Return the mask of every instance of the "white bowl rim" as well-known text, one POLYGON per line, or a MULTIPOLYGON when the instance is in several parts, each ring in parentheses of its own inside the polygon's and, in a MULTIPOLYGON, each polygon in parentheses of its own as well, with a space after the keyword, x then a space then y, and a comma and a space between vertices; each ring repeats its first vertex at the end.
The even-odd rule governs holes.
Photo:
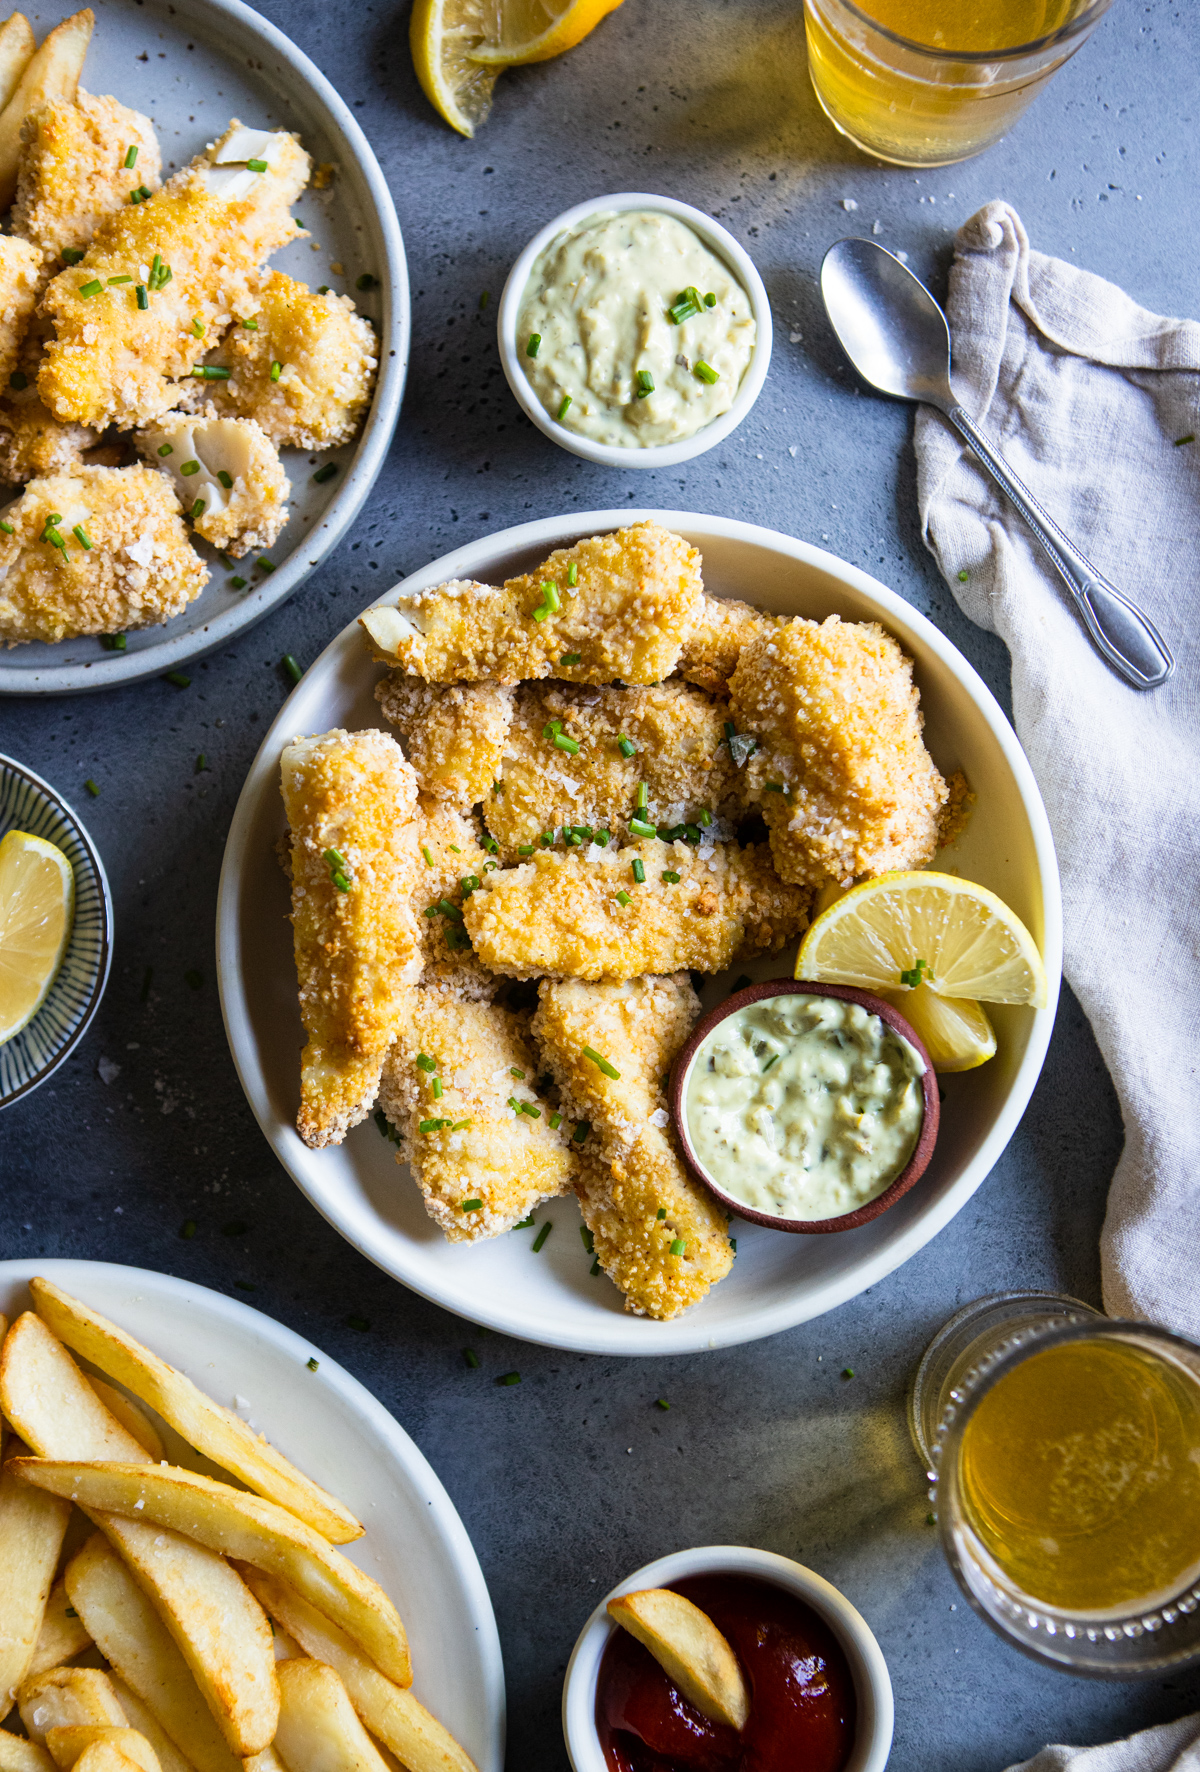
POLYGON ((98 849, 84 822, 63 795, 24 763, 7 754, 0 754, 0 764, 22 776, 73 824, 95 876, 101 910, 101 961, 86 1010, 62 1047, 43 1068, 0 1102, 0 1112, 25 1098, 49 1079, 72 1054, 90 1029, 106 990, 112 964, 114 941, 114 914, 109 881, 98 849))
POLYGON ((465 544, 406 577, 368 607, 386 606, 402 596, 453 578, 486 578, 495 557, 524 550, 545 552, 579 538, 650 520, 695 536, 702 548, 706 538, 736 541, 778 552, 836 579, 873 602, 882 619, 910 628, 970 694, 1012 772, 1030 826, 1043 898, 1043 958, 1049 982, 1048 1006, 1032 1012, 1034 1024, 1006 1100, 987 1137, 952 1186, 897 1236, 845 1272, 812 1289, 798 1307, 794 1298, 714 1330, 690 1312, 668 1322, 598 1313, 586 1332, 530 1330, 519 1299, 482 1317, 462 1297, 450 1294, 413 1259, 406 1266, 380 1253, 369 1231, 350 1228, 338 1186, 316 1181, 306 1167, 311 1157, 291 1123, 276 1122, 271 1112, 271 1090, 251 1033, 253 1024, 239 961, 240 861, 263 793, 277 796, 278 755, 305 722, 306 689, 331 674, 352 670, 363 649, 357 618, 347 624, 309 669, 269 727, 246 777, 229 829, 219 884, 215 937, 218 983, 227 1038, 245 1096, 276 1156, 308 1199, 354 1248, 418 1294, 465 1318, 517 1338, 579 1352, 624 1356, 693 1353, 759 1339, 816 1318, 875 1285, 917 1253, 954 1218, 990 1173, 1015 1131, 1037 1082, 1053 1030, 1062 964, 1062 896, 1051 830, 1032 770, 1013 729, 987 686, 950 640, 919 610, 863 570, 811 544, 742 520, 680 510, 624 508, 566 513, 530 521, 465 544))
POLYGON ((0 664, 0 696, 92 693, 167 673, 203 657, 255 625, 290 596, 337 545, 360 512, 384 464, 398 420, 407 372, 411 335, 411 300, 406 258, 398 217, 387 181, 365 134, 345 101, 313 61, 275 24, 242 0, 193 0, 191 14, 204 9, 236 21, 286 65, 299 84, 308 87, 327 112, 332 131, 343 136, 348 156, 357 163, 374 204, 385 260, 381 278, 383 312, 379 328, 379 368, 372 404, 340 488, 307 538, 298 533, 290 553, 267 580, 197 630, 182 632, 143 649, 117 656, 107 654, 92 664, 28 669, 0 664))
POLYGON ((773 324, 769 299, 760 274, 746 251, 726 228, 706 213, 677 199, 644 192, 619 192, 575 204, 541 228, 516 259, 505 282, 498 309, 497 336, 502 366, 509 386, 523 411, 551 440, 569 452, 597 464, 619 468, 651 469, 671 466, 696 457, 722 441, 742 422, 759 396, 768 371, 773 341, 773 324), (557 236, 592 216, 632 209, 659 210, 687 224, 735 273, 748 294, 757 325, 753 356, 729 410, 690 436, 675 443, 632 448, 603 444, 581 436, 553 419, 539 401, 521 366, 516 331, 523 296, 537 255, 557 236))
POLYGON ((631 1591, 664 1586, 693 1575, 726 1573, 758 1577, 785 1589, 809 1604, 833 1631, 846 1654, 854 1679, 859 1721, 854 1747, 844 1772, 883 1772, 889 1756, 894 1728, 894 1697, 886 1661, 875 1637, 862 1615, 837 1588, 810 1568, 775 1552, 743 1546, 706 1546, 672 1553, 647 1564, 617 1584, 597 1605, 579 1635, 569 1661, 563 1687, 562 1718, 564 1736, 574 1772, 611 1772, 598 1741, 594 1721, 597 1679, 604 1650, 617 1627, 605 1612, 609 1600, 631 1591))

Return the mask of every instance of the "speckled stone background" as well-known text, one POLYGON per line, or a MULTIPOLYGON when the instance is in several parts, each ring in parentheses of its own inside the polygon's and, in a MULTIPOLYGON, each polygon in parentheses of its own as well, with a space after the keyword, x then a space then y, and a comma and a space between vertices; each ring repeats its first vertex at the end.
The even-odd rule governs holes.
POLYGON ((289 688, 278 661, 288 649, 307 665, 376 592, 451 546, 532 516, 632 502, 737 515, 823 544, 875 573, 938 622, 1007 702, 1007 654, 960 616, 918 539, 909 412, 856 393, 820 314, 814 274, 831 240, 873 226, 940 290, 954 228, 987 198, 1008 197, 1039 247, 1115 278, 1152 310, 1200 312, 1195 194, 1200 182, 1200 18, 1187 2, 1123 0, 1009 139, 977 161, 923 176, 866 162, 823 122, 806 79, 801 7, 791 0, 629 0, 571 57, 504 77, 491 120, 473 143, 458 139, 431 114, 410 72, 405 6, 273 0, 263 8, 329 75, 360 118, 395 192, 415 292, 413 363, 395 447, 357 532, 280 613, 192 671, 186 692, 162 681, 90 698, 5 703, 0 709, 0 747, 43 773, 82 809, 107 863, 116 903, 116 955, 108 997, 82 1050, 44 1089, 0 1118, 0 1254, 94 1256, 182 1274, 250 1301, 309 1336, 372 1387, 432 1459, 471 1531, 492 1591, 506 1658, 513 1772, 557 1772, 567 1764, 558 1719, 561 1679, 574 1637, 599 1593, 642 1561, 686 1544, 741 1541, 798 1556, 844 1589, 877 1631, 897 1689, 896 1772, 996 1772, 1048 1741, 1096 1742, 1196 1708, 1200 1676, 1095 1684, 1043 1669, 1003 1645, 963 1602, 934 1542, 903 1415, 906 1384, 927 1338, 963 1301, 1019 1283, 1060 1288, 1098 1303, 1097 1237, 1122 1130, 1115 1098, 1087 1024, 1067 990, 1041 1084, 1005 1157, 953 1225, 889 1280, 822 1320, 747 1348, 659 1362, 565 1356, 479 1332, 408 1294, 344 1245, 295 1191, 256 1129, 228 1057, 215 986, 212 932, 219 866, 232 807, 264 727, 289 688), (742 430, 696 463, 660 474, 604 471, 561 454, 521 416, 503 383, 481 291, 497 294, 518 245, 567 204, 631 187, 671 194, 710 210, 741 239, 762 270, 777 314, 776 351, 765 392, 742 430), (497 1389, 495 1375, 517 1368, 521 1385, 497 1389))

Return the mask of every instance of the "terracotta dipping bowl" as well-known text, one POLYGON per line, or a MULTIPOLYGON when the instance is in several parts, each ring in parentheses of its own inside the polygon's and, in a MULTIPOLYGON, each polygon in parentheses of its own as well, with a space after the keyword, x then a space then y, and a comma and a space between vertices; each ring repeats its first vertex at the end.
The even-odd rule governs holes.
POLYGON ((932 1062, 920 1037, 895 1006, 867 991, 852 987, 781 978, 754 984, 736 992, 701 1018, 673 1064, 667 1099, 688 1169, 731 1213, 774 1230, 802 1234, 820 1234, 854 1229, 881 1215, 918 1181, 930 1161, 938 1134, 940 1097, 932 1062), (690 1069, 700 1047, 717 1025, 732 1013, 762 999, 791 994, 829 997, 856 1003, 882 1020, 916 1049, 926 1065, 923 1079, 924 1114, 920 1134, 908 1164, 879 1196, 850 1212, 822 1220, 789 1219, 755 1210, 717 1185, 699 1161, 690 1142, 685 1113, 685 1098, 690 1069))

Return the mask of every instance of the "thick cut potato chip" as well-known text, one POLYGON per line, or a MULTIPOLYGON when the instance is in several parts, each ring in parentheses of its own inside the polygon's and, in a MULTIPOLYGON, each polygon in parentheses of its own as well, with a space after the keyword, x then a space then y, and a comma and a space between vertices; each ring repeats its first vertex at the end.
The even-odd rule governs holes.
POLYGON ((280 1720, 274 1746, 289 1772, 387 1772, 386 1764, 363 1727, 335 1670, 312 1659, 290 1660, 280 1668, 281 1700, 280 1720))
POLYGON ((100 1649, 124 1684, 131 1688, 197 1772, 241 1772, 239 1761, 229 1750, 172 1636, 124 1563, 101 1533, 97 1533, 69 1565, 64 1576, 70 1598, 100 1649))
POLYGON ((473 1761, 448 1731, 407 1690, 386 1679, 345 1634, 283 1582, 244 1566, 242 1574, 274 1621, 283 1625, 309 1655, 337 1671, 362 1722, 411 1772, 477 1772, 473 1761))
POLYGON ((36 1314, 27 1311, 12 1324, 0 1349, 0 1409, 24 1440, 37 1453, 54 1457, 56 1449, 76 1456, 132 1462, 148 1461, 148 1453, 108 1410, 57 1339, 36 1314))
POLYGON ((8 208, 15 196, 22 124, 32 111, 54 100, 74 100, 94 24, 94 14, 89 10, 84 10, 63 21, 50 33, 25 66, 13 92, 0 116, 0 209, 8 208))
POLYGON ((110 1679, 129 1724, 146 1738, 155 1752, 162 1772, 195 1772, 195 1768, 169 1737, 147 1705, 124 1681, 114 1674, 110 1674, 110 1679))
POLYGON ((411 1683, 411 1663, 404 1629, 396 1609, 380 1587, 319 1535, 275 1503, 178 1467, 108 1463, 71 1463, 44 1459, 12 1459, 12 1467, 26 1482, 73 1499, 91 1515, 97 1511, 148 1524, 137 1529, 168 1528, 216 1552, 250 1564, 285 1579, 357 1641, 388 1676, 405 1684, 411 1683))
POLYGON ((0 27, 0 113, 8 105, 35 51, 34 33, 24 15, 15 12, 0 27))
POLYGON ((24 1738, 12 1735, 0 1729, 0 1772, 55 1772, 54 1762, 47 1750, 24 1738))
POLYGON ((727 1640, 704 1611, 683 1596, 668 1589, 654 1589, 628 1594, 608 1602, 608 1614, 648 1649, 686 1699, 707 1717, 741 1731, 749 1717, 749 1692, 739 1663, 727 1640))
POLYGON ((157 1462, 165 1456, 165 1448, 161 1437, 143 1410, 115 1387, 91 1374, 85 1374, 90 1385, 102 1402, 128 1432, 139 1442, 150 1458, 157 1462))
POLYGON ((134 1759, 111 1739, 97 1739, 85 1748, 74 1764, 80 1772, 142 1772, 141 1762, 134 1759))
POLYGON ((29 1678, 61 1666, 91 1646, 92 1638, 69 1599, 64 1581, 60 1579, 50 1591, 36 1645, 25 1676, 29 1678))
POLYGON ((45 1746, 47 1733, 51 1728, 81 1725, 97 1725, 103 1727, 122 1727, 127 1722, 114 1689, 106 1674, 101 1669, 55 1669, 23 1683, 16 1697, 21 1719, 30 1738, 40 1746, 45 1746))
POLYGON ((47 1746, 60 1772, 70 1772, 92 1745, 102 1743, 114 1748, 143 1772, 161 1772, 157 1757, 147 1739, 134 1729, 126 1727, 101 1727, 93 1725, 58 1726, 47 1732, 47 1746))
POLYGON ((0 1718, 10 1710, 15 1689, 26 1678, 42 1626, 46 1607, 70 1513, 70 1504, 43 1494, 42 1502, 54 1501, 52 1506, 29 1506, 30 1488, 16 1481, 10 1468, 20 1443, 10 1441, 10 1456, 0 1472, 0 1718))
POLYGON ((346 1543, 361 1536, 364 1528, 339 1501, 297 1470, 280 1452, 256 1436, 242 1420, 207 1397, 193 1383, 120 1329, 44 1278, 35 1278, 29 1287, 41 1316, 64 1343, 130 1390, 174 1427, 194 1449, 229 1471, 254 1492, 285 1507, 333 1543, 346 1543))

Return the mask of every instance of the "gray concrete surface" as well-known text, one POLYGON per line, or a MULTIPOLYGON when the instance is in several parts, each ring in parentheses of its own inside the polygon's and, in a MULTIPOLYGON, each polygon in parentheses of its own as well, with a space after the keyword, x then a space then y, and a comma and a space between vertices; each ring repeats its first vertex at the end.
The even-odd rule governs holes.
POLYGON ((0 1253, 94 1256, 175 1272, 245 1298, 309 1336, 368 1383, 432 1458, 472 1533, 493 1595, 506 1657, 513 1772, 556 1772, 567 1764, 557 1720, 561 1677, 574 1636, 599 1592, 641 1561, 685 1544, 739 1540, 801 1557, 845 1590, 877 1630, 897 1688, 896 1772, 997 1772, 1046 1741, 1098 1742, 1200 1705, 1197 1675, 1127 1685, 1084 1682, 1040 1668, 1004 1646, 964 1605, 936 1547, 903 1421, 904 1388, 927 1337, 964 1300, 1017 1283, 1059 1287, 1098 1302, 1097 1236, 1122 1131, 1114 1096, 1086 1022, 1067 991, 1040 1087, 1004 1159, 955 1223, 900 1272, 823 1320, 748 1348, 662 1362, 572 1357, 483 1335, 404 1292, 349 1249, 300 1197, 266 1147, 241 1096, 220 1023, 211 944, 224 831, 261 731, 287 692, 279 655, 310 661, 373 594, 451 545, 536 515, 634 502, 735 514, 818 542, 867 567, 939 622, 1005 700, 1007 655, 960 616, 915 531, 911 415, 853 392, 819 314, 814 271, 832 238, 882 222, 882 238, 940 287, 955 226, 991 196, 1012 200, 1038 246, 1113 277, 1156 311, 1198 311, 1194 194, 1200 179, 1200 24, 1187 4, 1122 1, 1009 140, 975 162, 923 176, 867 163, 821 120, 806 79, 801 12, 794 0, 629 0, 570 58, 504 77, 491 121, 473 143, 456 139, 428 110, 410 71, 403 6, 272 0, 264 9, 316 59, 354 107, 390 178, 405 234, 416 302, 412 372, 395 448, 358 532, 283 610, 195 670, 185 692, 160 681, 102 697, 0 706, 0 748, 26 760, 82 806, 111 873, 119 933, 109 996, 82 1051, 42 1092, 0 1118, 0 1253), (497 292, 518 245, 569 202, 628 187, 670 193, 712 210, 741 238, 762 269, 779 318, 773 373, 748 424, 700 462, 661 475, 606 472, 562 455, 521 417, 502 380, 480 291, 497 292), (523 1383, 499 1390, 494 1376, 515 1366, 523 1383), (122 1067, 109 1085, 97 1073, 101 1056, 122 1067), (149 1002, 139 1000, 146 965, 155 967, 149 1002), (464 1367, 465 1344, 479 1348, 481 1369, 464 1367))

